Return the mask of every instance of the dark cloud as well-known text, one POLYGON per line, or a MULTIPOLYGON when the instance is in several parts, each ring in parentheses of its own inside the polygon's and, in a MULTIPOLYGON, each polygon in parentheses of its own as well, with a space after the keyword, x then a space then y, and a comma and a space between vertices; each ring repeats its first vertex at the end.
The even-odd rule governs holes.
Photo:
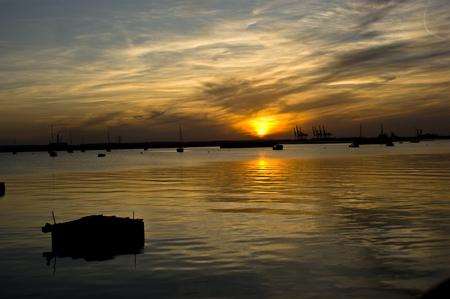
POLYGON ((300 102, 295 104, 283 105, 282 112, 308 112, 316 110, 333 109, 338 109, 344 107, 348 107, 353 104, 356 104, 362 102, 362 99, 350 92, 342 92, 338 93, 333 93, 322 96, 313 97, 305 101, 300 102))
POLYGON ((123 112, 115 111, 117 112, 110 112, 90 117, 81 124, 80 127, 101 126, 105 125, 109 122, 119 119, 123 116, 123 112))
POLYGON ((257 85, 258 82, 253 82, 245 80, 228 80, 220 82, 209 82, 204 84, 200 92, 199 98, 204 99, 214 106, 218 106, 231 112, 242 114, 251 113, 265 108, 274 103, 282 97, 289 93, 286 90, 287 86, 280 84, 257 85))

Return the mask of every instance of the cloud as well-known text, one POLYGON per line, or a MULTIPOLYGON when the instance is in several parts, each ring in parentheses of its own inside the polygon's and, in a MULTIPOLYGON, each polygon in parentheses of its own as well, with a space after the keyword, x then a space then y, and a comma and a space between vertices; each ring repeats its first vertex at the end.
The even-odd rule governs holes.
POLYGON ((0 133, 12 135, 27 135, 21 127, 39 126, 44 128, 50 123, 63 122, 87 131, 109 126, 133 129, 137 138, 141 131, 150 131, 149 135, 172 129, 177 122, 192 123, 191 136, 242 136, 235 124, 260 114, 270 113, 283 118, 282 122, 301 120, 311 122, 327 119, 340 124, 343 132, 362 119, 378 122, 384 115, 401 117, 406 122, 421 119, 423 114, 434 115, 437 125, 444 133, 450 128, 442 116, 448 110, 450 77, 450 38, 439 38, 429 32, 449 37, 447 3, 443 0, 430 1, 427 7, 423 1, 359 1, 349 0, 325 1, 187 1, 105 1, 94 5, 87 1, 47 1, 38 7, 23 1, 0 1, 0 44, 5 46, 0 49, 0 101, 8 130, 0 133), (443 113, 438 115, 429 105, 440 108, 443 113), (424 11, 428 21, 426 29, 423 23, 424 11), (25 125, 18 125, 19 114, 25 125), (201 125, 215 130, 201 129, 201 125))

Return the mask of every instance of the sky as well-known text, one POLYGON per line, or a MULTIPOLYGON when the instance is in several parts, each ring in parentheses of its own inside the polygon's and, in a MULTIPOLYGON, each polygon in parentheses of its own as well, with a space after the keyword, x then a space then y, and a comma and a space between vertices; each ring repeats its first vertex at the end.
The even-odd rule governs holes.
POLYGON ((377 134, 380 125, 399 134, 412 135, 415 127, 441 134, 450 134, 450 0, 330 0, 326 1, 254 0, 195 0, 187 1, 165 0, 128 0, 0 0, 0 143, 47 143, 51 124, 68 139, 70 133, 74 142, 93 142, 104 141, 107 129, 114 138, 120 135, 124 141, 177 140, 180 124, 186 140, 203 140, 292 137, 292 127, 297 124, 310 134, 312 126, 323 124, 336 136, 356 135, 362 123, 364 135, 377 134))

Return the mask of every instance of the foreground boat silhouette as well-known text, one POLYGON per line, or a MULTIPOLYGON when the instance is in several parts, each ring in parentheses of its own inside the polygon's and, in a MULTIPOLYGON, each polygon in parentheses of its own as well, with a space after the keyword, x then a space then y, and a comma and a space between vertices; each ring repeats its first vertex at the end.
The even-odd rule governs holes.
POLYGON ((0 197, 4 196, 6 192, 6 186, 4 182, 0 182, 0 197))
POLYGON ((83 258, 87 260, 101 260, 110 259, 117 255, 126 254, 133 254, 140 253, 144 245, 145 236, 144 227, 144 223, 142 219, 123 218, 114 216, 93 215, 81 218, 77 220, 62 223, 46 224, 42 228, 42 233, 51 233, 52 239, 52 251, 44 254, 48 259, 54 257, 62 257, 83 258))

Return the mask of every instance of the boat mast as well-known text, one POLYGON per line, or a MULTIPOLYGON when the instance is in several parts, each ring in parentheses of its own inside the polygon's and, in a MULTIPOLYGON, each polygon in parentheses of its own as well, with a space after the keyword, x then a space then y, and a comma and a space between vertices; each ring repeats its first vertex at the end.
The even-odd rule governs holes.
POLYGON ((183 137, 181 123, 179 126, 179 140, 182 145, 183 142, 183 137))

